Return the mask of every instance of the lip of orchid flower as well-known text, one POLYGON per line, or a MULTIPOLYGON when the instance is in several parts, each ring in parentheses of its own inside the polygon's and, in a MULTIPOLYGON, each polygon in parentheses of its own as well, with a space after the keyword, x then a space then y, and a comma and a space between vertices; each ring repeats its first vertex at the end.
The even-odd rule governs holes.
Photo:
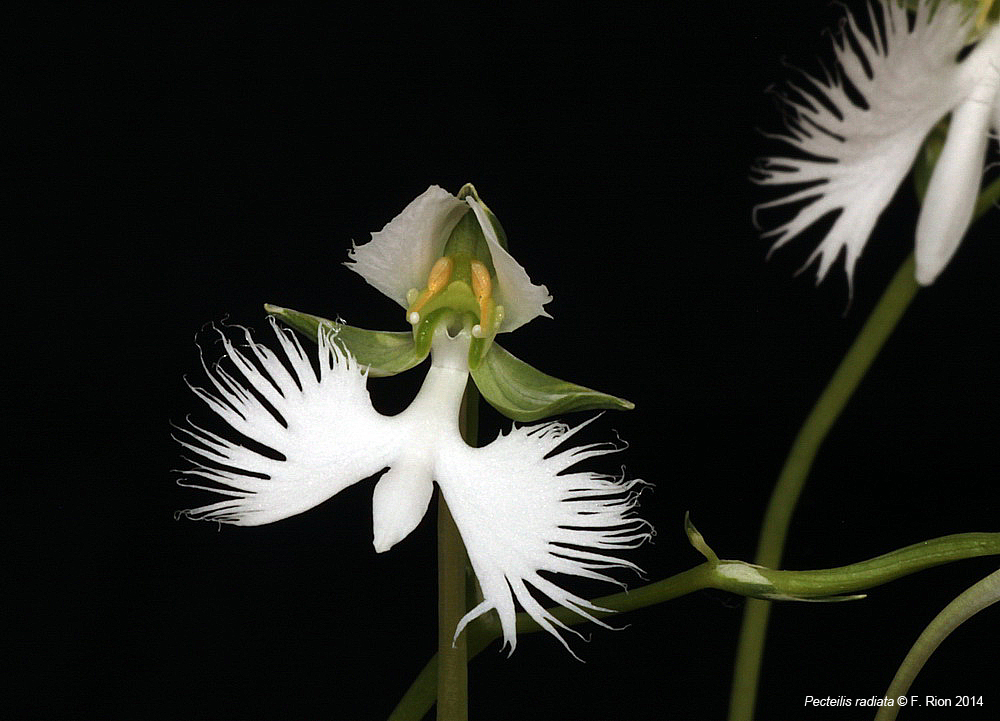
POLYGON ((956 3, 920 1, 911 26, 906 8, 891 0, 878 0, 879 11, 869 4, 870 34, 861 31, 853 14, 847 12, 844 31, 833 40, 838 70, 819 78, 802 72, 808 86, 789 85, 799 99, 783 98, 792 115, 786 121, 786 134, 769 134, 810 157, 768 157, 756 169, 754 181, 763 185, 809 185, 757 206, 756 211, 804 201, 789 221, 763 234, 774 239, 773 252, 831 212, 841 212, 804 267, 819 259, 817 282, 822 280, 843 250, 849 283, 857 261, 877 221, 910 168, 921 144, 933 126, 950 111, 954 111, 946 145, 926 195, 917 234, 917 279, 925 285, 934 280, 954 253, 970 220, 983 169, 992 105, 996 104, 997 75, 1000 71, 1000 36, 994 26, 962 62, 956 58, 970 36, 975 20, 969 9, 956 3), (864 101, 864 107, 851 100, 848 83, 864 101))
POLYGON ((485 598, 460 621, 455 636, 473 619, 493 608, 499 613, 505 646, 515 650, 515 598, 529 615, 570 649, 557 627, 577 633, 554 618, 532 595, 532 588, 588 619, 605 626, 592 612, 604 610, 540 575, 541 571, 615 582, 607 573, 612 568, 638 568, 610 553, 638 546, 653 535, 648 523, 633 516, 642 482, 569 469, 587 459, 621 450, 613 445, 591 444, 557 450, 585 424, 573 428, 553 422, 515 428, 482 448, 469 448, 458 432, 458 411, 469 373, 467 354, 472 335, 468 326, 450 334, 443 323, 436 328, 430 369, 421 390, 406 411, 388 418, 373 409, 366 387, 367 374, 329 331, 317 330, 318 369, 293 334, 271 322, 281 355, 258 343, 244 330, 245 345, 239 347, 221 333, 230 371, 218 364, 205 370, 214 392, 192 386, 192 390, 233 430, 270 450, 264 454, 192 423, 177 439, 194 458, 188 474, 216 485, 181 483, 229 497, 224 500, 180 513, 190 518, 240 525, 262 525, 306 511, 353 484, 388 468, 376 485, 373 500, 373 544, 380 553, 408 536, 425 514, 436 481, 457 524, 485 598))
MULTIPOLYGON (((533 284, 524 269, 504 248, 490 219, 488 211, 471 186, 465 186, 457 198, 438 186, 431 186, 380 231, 373 233, 370 242, 353 247, 349 254, 348 267, 362 276, 367 282, 409 311, 415 299, 413 292, 424 288, 437 277, 442 285, 435 293, 446 285, 452 270, 435 265, 444 256, 446 247, 453 232, 470 212, 485 240, 489 257, 486 265, 492 267, 496 282, 492 291, 497 305, 503 306, 503 315, 495 332, 510 332, 539 316, 551 317, 542 307, 552 299, 546 287, 533 284)), ((488 319, 480 318, 481 323, 486 324, 488 319)))
POLYGON ((997 109, 1000 98, 1000 27, 995 27, 980 42, 963 64, 963 74, 975 83, 971 92, 952 112, 947 137, 930 179, 916 229, 916 277, 921 284, 928 285, 934 281, 955 253, 972 218, 987 152, 991 122, 1000 131, 1000 113, 997 109))

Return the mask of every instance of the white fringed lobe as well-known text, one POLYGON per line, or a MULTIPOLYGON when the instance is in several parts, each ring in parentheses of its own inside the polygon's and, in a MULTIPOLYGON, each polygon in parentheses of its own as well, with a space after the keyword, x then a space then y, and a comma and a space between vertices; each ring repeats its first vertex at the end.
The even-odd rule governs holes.
POLYGON ((598 444, 572 448, 548 455, 586 424, 571 429, 557 422, 516 428, 484 448, 472 449, 463 444, 449 443, 439 456, 436 477, 464 541, 485 598, 460 621, 456 635, 472 620, 493 608, 501 620, 505 646, 512 652, 516 645, 514 597, 540 626, 555 636, 569 649, 556 627, 578 633, 553 617, 531 596, 528 586, 537 589, 555 602, 603 626, 607 625, 589 612, 605 610, 565 590, 539 574, 544 571, 619 583, 604 572, 616 567, 640 570, 633 564, 614 556, 585 549, 621 550, 636 547, 652 536, 649 524, 633 516, 639 494, 632 490, 644 481, 622 481, 590 472, 565 473, 569 468, 590 457, 615 452, 616 448, 598 444))
POLYGON ((366 387, 366 376, 351 356, 323 331, 318 336, 319 375, 291 331, 280 330, 272 319, 271 324, 291 371, 267 348, 252 341, 249 331, 244 331, 246 348, 238 348, 220 332, 226 354, 241 376, 239 380, 218 365, 205 371, 216 393, 192 386, 192 390, 237 432, 285 457, 279 461, 192 424, 190 429, 179 429, 199 445, 178 437, 179 443, 196 456, 195 466, 186 473, 218 483, 222 488, 196 486, 232 497, 228 500, 182 512, 190 518, 250 526, 273 522, 312 508, 350 485, 383 469, 398 452, 388 419, 373 410, 366 387), (249 389, 258 392, 279 413, 284 424, 249 389))
MULTIPOLYGON (((832 211, 842 211, 805 266, 819 258, 817 281, 822 280, 843 249, 849 280, 853 275, 855 264, 880 215, 907 173, 926 135, 941 118, 965 100, 988 74, 997 74, 1000 63, 995 46, 996 28, 980 45, 990 60, 955 60, 971 31, 971 16, 966 7, 946 0, 935 6, 926 0, 918 4, 911 29, 905 8, 892 0, 879 0, 878 11, 870 5, 871 36, 861 31, 853 15, 847 12, 845 30, 833 39, 838 71, 819 78, 802 73, 812 88, 790 87, 802 100, 783 99, 794 115, 786 123, 786 134, 773 136, 816 159, 773 157, 764 160, 753 180, 764 185, 811 184, 756 207, 755 211, 807 200, 789 221, 763 234, 775 238, 773 249, 780 247, 832 211), (855 106, 845 88, 845 79, 856 88, 868 107, 855 106)), ((924 283, 934 279, 957 245, 968 223, 968 218, 946 230, 935 220, 926 221, 919 276, 924 283)), ((929 213, 940 215, 934 208, 949 207, 949 202, 968 194, 968 188, 978 189, 983 165, 958 162, 927 195, 929 213)), ((953 133, 967 133, 970 129, 955 127, 953 133)), ((980 137, 968 141, 978 145, 980 137)))
POLYGON ((288 365, 244 331, 247 346, 238 348, 223 335, 224 350, 239 376, 217 366, 206 371, 215 393, 191 387, 234 430, 285 457, 279 461, 192 424, 178 441, 197 458, 188 474, 210 480, 219 487, 194 486, 230 497, 225 500, 181 513, 191 518, 241 525, 265 524, 308 510, 353 483, 390 467, 378 486, 374 507, 375 545, 380 553, 409 534, 426 510, 431 478, 438 482, 459 529, 484 594, 484 601, 462 619, 455 636, 474 618, 494 607, 499 612, 506 646, 515 649, 515 600, 543 627, 569 648, 556 627, 568 629, 533 599, 529 586, 585 618, 606 626, 590 612, 603 610, 539 574, 549 572, 615 582, 606 572, 616 567, 639 571, 635 565, 608 553, 638 547, 653 534, 648 523, 634 516, 641 480, 625 481, 594 473, 568 470, 583 460, 621 450, 610 444, 592 444, 555 451, 587 423, 572 428, 556 422, 516 428, 482 448, 469 448, 458 432, 458 410, 467 379, 468 332, 453 340, 444 331, 434 340, 433 364, 420 392, 406 411, 390 419, 375 412, 366 388, 366 373, 343 347, 321 330, 318 337, 318 373, 295 336, 271 324, 288 365))

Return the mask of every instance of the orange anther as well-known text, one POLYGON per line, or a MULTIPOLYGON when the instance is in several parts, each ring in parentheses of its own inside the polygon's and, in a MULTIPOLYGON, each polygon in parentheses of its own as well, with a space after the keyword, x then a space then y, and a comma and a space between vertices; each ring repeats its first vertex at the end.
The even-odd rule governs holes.
POLYGON ((438 259, 433 265, 428 277, 427 289, 432 293, 436 293, 443 289, 447 284, 450 278, 454 265, 452 258, 446 256, 438 259))
POLYGON ((489 332, 492 323, 493 301, 491 296, 492 292, 492 284, 489 272, 485 265, 479 261, 473 260, 470 264, 473 291, 479 304, 480 318, 479 332, 485 334, 489 332))
MULTIPOLYGON (((419 313, 420 309, 431 299, 446 287, 451 276, 454 265, 454 261, 449 257, 441 257, 434 264, 429 272, 426 290, 422 291, 408 310, 408 317, 415 313, 419 313)), ((416 315, 417 319, 410 322, 418 322, 420 315, 416 315)))
POLYGON ((492 284, 489 272, 485 265, 478 261, 474 260, 470 262, 471 270, 473 291, 480 304, 486 299, 490 299, 492 292, 492 284))

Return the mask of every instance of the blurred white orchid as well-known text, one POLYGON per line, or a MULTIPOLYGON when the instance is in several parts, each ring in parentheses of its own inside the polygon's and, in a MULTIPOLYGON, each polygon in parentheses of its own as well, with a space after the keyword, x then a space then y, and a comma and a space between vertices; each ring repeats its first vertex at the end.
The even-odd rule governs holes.
POLYGON ((843 248, 849 280, 860 254, 879 217, 910 168, 926 135, 946 114, 951 113, 949 132, 927 189, 916 231, 916 276, 921 285, 933 282, 954 254, 970 222, 981 182, 990 130, 1000 130, 1000 28, 994 25, 981 32, 979 41, 961 61, 958 55, 973 37, 977 21, 967 3, 919 1, 911 24, 907 10, 894 0, 879 0, 878 9, 869 4, 870 34, 861 31, 854 16, 848 11, 844 29, 833 41, 839 72, 826 73, 823 79, 802 73, 813 88, 791 87, 800 99, 784 98, 793 112, 786 124, 787 134, 773 136, 815 159, 771 157, 764 160, 754 180, 765 185, 812 184, 757 206, 757 210, 806 200, 790 221, 764 234, 776 238, 773 248, 780 247, 832 211, 842 211, 807 262, 807 267, 819 256, 818 281, 823 279, 843 248), (853 100, 848 82, 864 102, 862 106, 853 100))
MULTIPOLYGON (((618 479, 590 472, 566 472, 580 461, 619 450, 610 444, 590 444, 553 452, 580 429, 553 422, 516 428, 480 449, 467 446, 459 433, 459 410, 469 375, 468 352, 474 335, 471 314, 457 311, 435 326, 431 354, 432 364, 416 398, 404 412, 388 418, 373 409, 366 386, 367 372, 326 328, 318 330, 318 370, 293 334, 271 321, 281 354, 257 343, 244 330, 245 347, 238 347, 222 333, 225 353, 236 373, 217 365, 205 370, 214 391, 191 387, 234 431, 270 450, 264 454, 191 423, 178 442, 196 456, 190 474, 218 485, 196 486, 230 498, 182 513, 191 518, 248 526, 270 523, 311 509, 348 486, 389 468, 375 485, 373 501, 373 541, 376 552, 384 552, 407 536, 425 515, 436 480, 460 532, 483 593, 483 601, 464 616, 455 632, 456 637, 468 622, 493 608, 499 615, 506 647, 515 649, 515 598, 531 617, 566 645, 556 626, 571 630, 552 616, 533 596, 530 587, 581 615, 604 626, 590 611, 603 610, 539 575, 542 571, 613 581, 604 573, 615 566, 636 569, 635 565, 604 552, 636 547, 652 535, 648 523, 633 516, 642 481, 618 479)), ((460 201, 439 188, 430 188, 364 246, 353 250, 354 269, 385 294, 412 309, 413 291, 440 269, 434 259, 470 207, 488 242, 506 315, 501 330, 516 327, 543 313, 540 306, 549 299, 544 288, 531 285, 524 270, 498 245, 478 200, 460 201)))

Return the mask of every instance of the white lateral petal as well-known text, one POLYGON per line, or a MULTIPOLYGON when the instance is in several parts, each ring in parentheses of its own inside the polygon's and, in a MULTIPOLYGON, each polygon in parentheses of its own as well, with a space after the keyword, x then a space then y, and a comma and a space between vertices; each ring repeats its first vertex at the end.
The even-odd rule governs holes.
POLYGON ((954 254, 970 223, 979 191, 988 141, 988 134, 994 105, 1000 92, 1000 58, 998 64, 985 75, 969 97, 953 111, 946 140, 931 177, 920 214, 916 231, 916 278, 921 284, 928 285, 934 281, 954 254))
POLYGON ((465 204, 438 186, 431 186, 413 201, 380 231, 373 233, 370 241, 349 251, 350 260, 345 265, 359 274, 370 284, 403 307, 407 307, 406 294, 412 288, 422 289, 426 286, 428 274, 435 260, 439 257, 452 230, 467 209, 465 204))
POLYGON ((402 440, 395 423, 373 410, 366 387, 366 375, 353 358, 322 331, 319 335, 319 374, 292 332, 279 329, 272 319, 273 329, 291 370, 269 349, 252 341, 249 331, 245 331, 247 346, 238 348, 223 335, 226 354, 239 373, 238 378, 217 365, 206 373, 216 392, 191 387, 235 431, 285 457, 281 461, 192 424, 177 441, 196 456, 195 465, 187 474, 208 479, 219 487, 195 486, 231 497, 223 501, 182 512, 190 518, 251 526, 273 522, 312 508, 344 488, 381 470, 399 454, 402 440), (266 399, 282 418, 277 418, 251 389, 266 399))
POLYGON ((466 200, 475 213, 487 242, 497 277, 497 300, 504 308, 504 317, 499 329, 500 332, 510 332, 539 316, 552 318, 542 307, 553 299, 545 286, 533 285, 524 269, 501 245, 481 203, 471 196, 467 196, 466 200))
POLYGON ((635 547, 651 536, 650 525, 632 515, 639 493, 633 488, 643 481, 625 481, 589 472, 563 472, 587 457, 618 451, 614 446, 595 445, 571 448, 549 455, 582 426, 571 429, 555 422, 515 429, 483 448, 473 449, 454 437, 440 447, 434 474, 459 529, 484 595, 484 601, 463 618, 456 631, 456 637, 469 621, 494 608, 500 617, 505 644, 512 652, 516 644, 514 595, 533 619, 568 646, 555 627, 564 627, 526 590, 529 585, 564 607, 605 626, 588 611, 603 610, 539 575, 542 571, 616 582, 605 572, 614 567, 637 568, 632 564, 605 552, 635 547))
POLYGON ((970 92, 973 82, 960 71, 955 59, 967 36, 970 18, 966 9, 955 3, 942 3, 932 14, 930 3, 921 1, 910 29, 906 10, 893 0, 879 0, 880 13, 871 8, 872 22, 879 14, 884 30, 884 42, 878 30, 870 37, 860 30, 854 17, 848 11, 844 33, 834 39, 834 50, 841 73, 820 79, 805 75, 813 89, 794 88, 802 100, 784 99, 792 114, 786 123, 787 134, 776 136, 796 149, 818 159, 775 157, 765 159, 755 180, 763 185, 815 184, 758 206, 760 210, 812 198, 790 221, 765 233, 765 237, 775 237, 774 248, 780 247, 833 210, 843 210, 806 265, 819 257, 818 280, 823 278, 843 248, 849 277, 874 225, 908 171, 925 136, 936 122, 970 92), (855 106, 845 88, 844 77, 857 89, 869 107, 855 106), (863 60, 871 66, 871 77, 865 72, 863 60))

